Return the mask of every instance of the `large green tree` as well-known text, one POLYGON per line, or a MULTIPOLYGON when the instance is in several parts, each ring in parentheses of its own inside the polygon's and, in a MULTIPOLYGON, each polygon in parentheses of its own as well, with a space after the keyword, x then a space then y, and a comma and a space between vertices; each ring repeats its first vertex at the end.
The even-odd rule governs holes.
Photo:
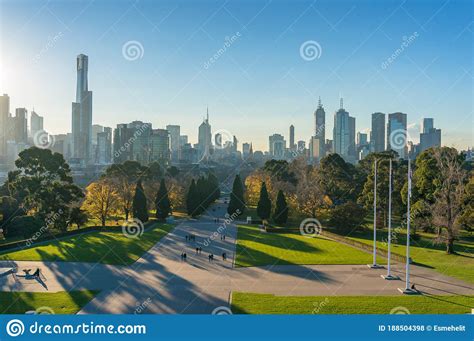
POLYGON ((279 190, 276 201, 275 209, 273 217, 275 223, 280 224, 284 224, 287 222, 288 218, 288 208, 285 196, 282 190, 279 190))
POLYGON ((165 181, 163 178, 160 183, 160 187, 157 193, 155 201, 156 209, 156 217, 159 219, 163 220, 167 218, 171 212, 172 211, 171 206, 170 199, 169 201, 168 191, 166 187, 165 181))
POLYGON ((199 199, 198 194, 196 188, 196 183, 194 179, 192 179, 191 184, 190 184, 186 198, 186 205, 187 213, 188 215, 193 217, 197 216, 197 210, 199 203, 199 199))
POLYGON ((352 164, 345 162, 343 158, 337 154, 330 154, 321 159, 319 168, 320 176, 320 180, 324 189, 324 191, 336 206, 349 200, 354 200, 357 194, 356 191, 357 186, 355 186, 356 172, 355 168, 352 164))
POLYGON ((132 207, 133 217, 138 219, 143 222, 147 222, 149 218, 147 202, 147 199, 144 192, 141 179, 139 179, 136 186, 132 207))
POLYGON ((271 205, 271 200, 269 196, 265 182, 262 182, 260 193, 260 195, 257 207, 257 215, 263 220, 268 220, 271 214, 272 203, 271 205))
POLYGON ((244 192, 244 188, 241 180, 239 175, 236 175, 234 179, 232 190, 230 196, 230 200, 227 211, 229 215, 233 215, 237 214, 240 215, 244 213, 246 205, 245 206, 244 192))

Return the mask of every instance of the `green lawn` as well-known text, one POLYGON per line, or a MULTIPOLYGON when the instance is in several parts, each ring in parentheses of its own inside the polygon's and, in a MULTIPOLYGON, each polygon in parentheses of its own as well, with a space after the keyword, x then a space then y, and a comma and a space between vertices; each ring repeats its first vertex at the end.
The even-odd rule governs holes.
MULTIPOLYGON (((474 269, 474 244, 463 241, 457 242, 455 248, 459 254, 450 255, 446 254, 444 245, 434 245, 431 238, 421 238, 418 240, 412 240, 410 250, 412 260, 417 264, 429 267, 444 275, 455 277, 474 284, 474 271, 468 269, 474 269)), ((393 243, 391 249, 394 254, 406 255, 406 233, 398 232, 396 243, 393 243)), ((347 237, 364 243, 372 245, 373 241, 367 235, 360 233, 347 237)), ((379 233, 378 242, 378 247, 387 251, 387 244, 382 240, 386 240, 386 233, 379 233)))
POLYGON ((75 314, 93 298, 98 293, 95 291, 85 290, 81 291, 62 292, 50 293, 24 292, 0 292, 0 314, 24 314, 28 311, 33 311, 40 308, 39 311, 51 311, 55 314, 75 314))
POLYGON ((474 305, 474 296, 360 296, 279 296, 263 294, 232 292, 232 312, 239 314, 390 314, 391 310, 401 313, 407 310, 412 314, 463 314, 470 313, 474 305))
MULTIPOLYGON (((297 233, 269 233, 261 232, 257 226, 247 225, 238 225, 238 236, 235 266, 254 266, 280 264, 367 264, 372 263, 372 255, 355 248, 330 240, 320 237, 307 237, 297 233)), ((384 262, 384 259, 379 259, 380 264, 384 262)))
POLYGON ((43 261, 63 261, 86 262, 97 262, 105 264, 128 265, 133 263, 172 229, 174 225, 155 222, 145 231, 141 237, 135 239, 126 237, 119 228, 117 232, 93 232, 75 236, 55 241, 46 242, 38 246, 18 251, 0 253, 0 260, 20 260, 43 261))

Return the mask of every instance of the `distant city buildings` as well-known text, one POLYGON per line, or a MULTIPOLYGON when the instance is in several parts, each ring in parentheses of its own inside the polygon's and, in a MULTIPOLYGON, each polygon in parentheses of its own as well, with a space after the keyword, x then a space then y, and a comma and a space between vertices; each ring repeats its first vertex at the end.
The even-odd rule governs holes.
POLYGON ((207 109, 206 117, 203 121, 199 127, 198 132, 198 142, 197 146, 198 154, 199 161, 208 161, 210 157, 211 150, 212 140, 211 126, 209 122, 209 113, 207 109))
POLYGON ((286 151, 286 141, 282 135, 278 134, 274 134, 270 136, 269 137, 269 152, 270 156, 276 159, 284 159, 286 151))
POLYGON ((386 138, 386 150, 392 150, 398 153, 398 156, 404 160, 407 156, 407 114, 398 112, 396 113, 392 113, 388 115, 387 131, 386 138))
POLYGON ((169 141, 171 156, 171 162, 175 163, 179 161, 181 158, 181 146, 188 142, 186 141, 185 143, 181 143, 180 138, 181 138, 180 131, 180 126, 178 125, 168 125, 167 124, 166 129, 168 131, 169 135, 170 143, 169 141))
POLYGON ((9 116, 10 108, 10 99, 7 94, 3 94, 0 98, 0 163, 5 161, 6 156, 7 140, 7 135, 8 131, 7 128, 9 116))
POLYGON ((422 131, 420 135, 420 152, 432 147, 437 147, 441 146, 441 129, 434 128, 434 118, 424 118, 423 120, 422 131))
POLYGON ((338 154, 348 162, 356 162, 357 159, 355 151, 355 118, 350 116, 348 112, 343 108, 343 101, 341 98, 340 108, 334 115, 333 143, 334 152, 338 154))
POLYGON ((44 121, 43 117, 39 115, 33 110, 31 113, 30 118, 30 136, 33 137, 39 132, 43 131, 44 129, 44 121))
POLYGON ((385 151, 385 114, 378 112, 372 114, 371 126, 370 141, 370 151, 378 153, 385 151))
POLYGON ((325 111, 322 105, 320 97, 318 101, 318 106, 314 114, 315 126, 314 137, 310 141, 310 159, 318 161, 326 155, 325 136, 325 111))

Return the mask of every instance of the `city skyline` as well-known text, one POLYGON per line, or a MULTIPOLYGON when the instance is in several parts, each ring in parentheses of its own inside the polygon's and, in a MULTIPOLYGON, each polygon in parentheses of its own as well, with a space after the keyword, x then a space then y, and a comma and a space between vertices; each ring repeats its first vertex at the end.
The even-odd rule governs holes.
POLYGON ((11 43, 10 38, 3 34, 4 51, 1 56, 1 93, 8 93, 11 99, 11 111, 22 106, 44 117, 45 130, 53 134, 67 133, 70 126, 70 104, 76 90, 73 59, 81 52, 89 56, 89 85, 94 91, 94 124, 113 127, 120 123, 141 120, 162 128, 168 125, 179 125, 192 143, 198 140, 197 126, 201 123, 208 104, 215 130, 227 130, 244 142, 252 142, 255 150, 267 150, 268 136, 277 133, 287 136, 289 124, 295 126, 295 141, 308 141, 313 134, 310 123, 320 96, 326 109, 326 139, 333 128, 332 114, 337 111, 339 98, 343 96, 347 110, 356 120, 356 132, 369 132, 371 124, 371 115, 375 112, 391 113, 402 112, 408 115, 408 135, 417 142, 422 119, 433 117, 442 131, 442 144, 464 149, 472 146, 472 104, 469 100, 472 95, 472 67, 470 63, 468 15, 463 16, 462 7, 439 2, 442 14, 421 12, 418 6, 394 2, 382 8, 347 2, 336 8, 327 3, 315 5, 309 2, 298 3, 288 14, 294 23, 288 22, 288 31, 275 30, 274 16, 282 9, 272 2, 252 4, 239 10, 232 4, 204 2, 196 10, 196 27, 199 22, 206 24, 197 31, 187 25, 178 29, 175 24, 190 16, 186 11, 180 11, 168 4, 148 12, 148 2, 125 2, 113 10, 124 12, 124 20, 115 25, 104 18, 102 24, 92 14, 94 6, 106 6, 100 2, 89 7, 79 3, 70 10, 59 4, 40 3, 28 9, 23 3, 2 5, 2 33, 17 26, 8 24, 22 13, 26 23, 11 36, 24 39, 24 44, 11 43), (381 26, 376 34, 355 38, 349 31, 351 25, 362 24, 357 18, 358 13, 372 13, 359 32, 371 25, 381 26), (304 42, 316 40, 321 48, 319 58, 309 61, 302 58, 300 48, 304 42), (128 61, 123 54, 123 47, 134 40, 142 47, 140 58, 128 61), (449 44, 456 47, 456 55, 448 54, 436 44, 449 32, 449 44), (386 62, 404 41, 408 46, 390 62, 386 62), (91 19, 86 36, 78 31, 79 25, 91 19), (156 13, 161 23, 137 20, 156 13), (41 21, 40 30, 34 30, 27 18, 41 21), (226 42, 231 45, 221 54, 215 54, 226 42), (313 29, 309 24, 312 17, 320 18, 313 29), (157 46, 153 39, 165 39, 166 44, 157 46), (445 26, 453 17, 459 21, 456 25, 445 26), (439 69, 450 70, 449 76, 438 74, 439 69), (339 36, 344 37, 339 47, 333 43, 339 36), (271 16, 268 27, 261 27, 264 20, 271 16), (394 25, 395 18, 403 21, 407 25, 394 25), (40 88, 33 86, 40 78, 44 84, 40 88), (236 17, 229 23, 221 23, 227 17, 236 17), (224 24, 219 33, 213 29, 224 24), (45 23, 45 17, 54 19, 45 23), (442 34, 441 28, 450 31, 442 34))

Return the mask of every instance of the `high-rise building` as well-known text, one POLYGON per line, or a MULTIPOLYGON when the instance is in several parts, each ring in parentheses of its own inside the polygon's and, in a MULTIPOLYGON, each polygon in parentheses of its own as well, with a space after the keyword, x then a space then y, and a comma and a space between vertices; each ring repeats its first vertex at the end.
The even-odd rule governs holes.
POLYGON ((248 143, 243 143, 242 146, 242 154, 243 158, 247 158, 250 154, 250 144, 248 143))
POLYGON ((385 114, 378 112, 372 114, 372 123, 370 137, 371 152, 381 152, 385 150, 385 114))
POLYGON ((14 127, 14 140, 18 143, 28 143, 27 117, 27 110, 24 108, 18 108, 15 110, 14 127))
POLYGON ((387 132, 387 150, 392 150, 397 152, 399 157, 406 160, 407 154, 407 114, 398 112, 396 113, 392 113, 388 115, 387 132))
POLYGON ((290 150, 294 150, 295 148, 295 129, 293 125, 290 125, 289 132, 290 145, 289 146, 290 150))
POLYGON ((325 111, 322 105, 320 97, 318 101, 318 106, 314 114, 315 120, 315 130, 314 135, 316 138, 320 140, 318 144, 320 149, 318 152, 319 157, 321 158, 325 156, 326 155, 325 142, 325 111))
POLYGON ((39 132, 44 130, 43 123, 43 117, 39 115, 33 110, 31 113, 30 118, 30 136, 33 137, 39 132))
POLYGON ((283 159, 285 155, 286 147, 286 142, 283 136, 279 134, 274 134, 271 136, 269 136, 269 154, 275 159, 283 159))
POLYGON ((180 158, 181 143, 180 142, 180 126, 178 125, 168 125, 167 124, 166 129, 169 133, 169 135, 170 143, 169 143, 171 155, 171 161, 173 162, 177 162, 180 158))
POLYGON ((10 107, 10 100, 9 95, 5 94, 0 97, 0 162, 2 162, 2 159, 5 160, 7 152, 6 149, 7 146, 8 126, 10 107))
POLYGON ((153 162, 157 162, 161 164, 159 165, 165 166, 169 163, 170 157, 170 142, 169 131, 166 129, 153 129, 150 136, 148 146, 149 154, 149 158, 148 163, 153 162))
POLYGON ((96 139, 97 143, 96 148, 96 164, 110 164, 112 161, 112 128, 108 127, 103 127, 103 131, 98 133, 96 139))
POLYGON ((348 152, 349 156, 349 161, 353 163, 355 163, 358 159, 358 155, 356 145, 356 121, 355 117, 349 116, 349 148, 348 152))
POLYGON ((355 118, 351 117, 347 111, 343 107, 343 100, 341 99, 340 109, 334 114, 333 142, 334 152, 340 155, 345 160, 349 162, 355 162, 355 118))
POLYGON ((210 156, 210 151, 212 143, 211 125, 209 123, 209 114, 207 109, 207 114, 205 118, 199 127, 198 134, 198 155, 199 161, 207 161, 210 156))
POLYGON ((420 144, 419 151, 421 152, 429 148, 434 147, 441 147, 441 129, 434 128, 434 118, 425 118, 423 121, 423 131, 420 135, 420 144))
POLYGON ((139 121, 134 121, 128 124, 118 124, 114 132, 113 151, 114 149, 113 160, 114 163, 123 163, 124 161, 131 160, 140 162, 146 164, 149 159, 149 138, 151 134, 152 124, 139 121))
POLYGON ((180 135, 179 140, 180 148, 181 150, 183 146, 188 143, 188 136, 186 135, 180 135))
POLYGON ((81 54, 77 56, 76 64, 77 74, 76 99, 72 104, 72 157, 80 159, 87 163, 91 162, 93 153, 92 148, 92 91, 88 91, 88 56, 81 54))

